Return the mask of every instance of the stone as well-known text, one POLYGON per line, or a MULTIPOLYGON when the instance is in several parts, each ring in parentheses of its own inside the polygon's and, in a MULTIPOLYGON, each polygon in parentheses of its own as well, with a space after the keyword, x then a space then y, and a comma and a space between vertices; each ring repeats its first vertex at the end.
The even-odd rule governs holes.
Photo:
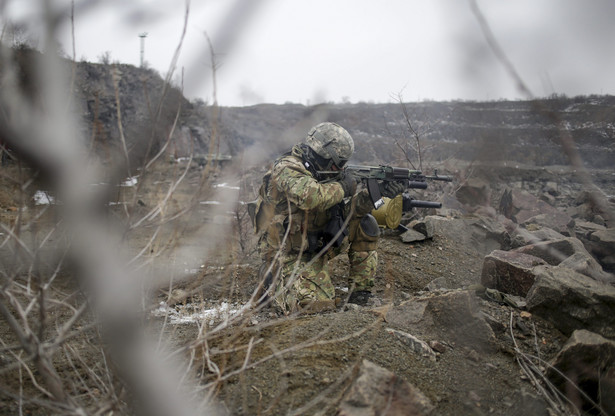
POLYGON ((555 211, 543 213, 530 217, 523 221, 518 222, 522 225, 527 227, 530 224, 542 227, 550 228, 566 236, 570 236, 574 235, 574 229, 575 221, 567 214, 561 211, 555 211))
POLYGON ((436 235, 445 235, 450 239, 479 253, 485 255, 496 249, 506 249, 510 242, 510 237, 505 227, 500 222, 495 219, 476 215, 472 216, 468 216, 458 219, 452 219, 436 216, 429 216, 425 217, 424 221, 432 225, 436 235))
POLYGON ((437 295, 433 295, 422 298, 413 299, 392 307, 386 312, 385 319, 390 326, 406 332, 410 332, 419 337, 426 335, 441 340, 450 344, 454 344, 487 352, 492 352, 496 350, 495 336, 491 327, 486 321, 478 306, 476 297, 472 292, 464 290, 456 290, 437 295))
POLYGON ((414 415, 418 416, 429 415, 434 410, 434 406, 426 396, 417 388, 388 370, 364 359, 360 366, 358 376, 342 399, 339 407, 338 416, 373 416, 378 415, 399 416, 414 415))
POLYGON ((408 346, 411 352, 416 354, 429 360, 435 362, 436 360, 436 355, 433 349, 425 342, 416 337, 411 334, 401 331, 390 328, 386 328, 386 332, 394 336, 398 339, 403 343, 408 346))
POLYGON ((429 222, 414 220, 416 221, 412 221, 409 225, 409 228, 419 232, 429 239, 434 237, 434 228, 433 223, 429 222))
POLYGON ((462 184, 459 187, 455 194, 458 201, 465 205, 473 206, 484 205, 488 205, 490 200, 491 190, 489 184, 485 181, 479 178, 472 177, 468 179, 462 184))
POLYGON ((512 249, 545 241, 564 239, 566 236, 548 227, 542 227, 536 230, 529 231, 527 228, 519 227, 511 233, 511 247, 512 249))
POLYGON ((585 398, 577 389, 578 386, 596 403, 600 405, 605 414, 615 414, 615 341, 609 340, 599 335, 583 329, 573 331, 571 336, 551 363, 551 367, 547 369, 546 375, 550 381, 564 393, 580 410, 591 406, 585 398))
POLYGON ((426 238, 426 236, 420 232, 416 231, 412 229, 410 229, 406 231, 400 236, 403 243, 411 243, 420 241, 424 241, 426 238))
POLYGON ((512 251, 533 255, 541 258, 551 265, 559 265, 568 267, 576 271, 599 281, 606 282, 610 282, 614 280, 613 276, 603 270, 601 265, 598 262, 586 249, 581 240, 571 237, 561 239, 545 241, 517 248, 512 251))
POLYGON ((496 250, 484 258, 481 276, 481 284, 486 287, 496 289, 502 292, 525 297, 534 283, 536 277, 533 271, 535 266, 548 264, 542 259, 532 255, 517 252, 496 250))
POLYGON ((615 287, 599 282, 566 267, 538 266, 534 269, 537 278, 526 298, 526 307, 528 311, 549 321, 559 330, 567 335, 578 329, 587 329, 609 338, 615 337, 615 287))
POLYGON ((592 250, 599 257, 604 257, 615 254, 615 228, 603 229, 592 232, 589 236, 589 241, 591 242, 592 250))

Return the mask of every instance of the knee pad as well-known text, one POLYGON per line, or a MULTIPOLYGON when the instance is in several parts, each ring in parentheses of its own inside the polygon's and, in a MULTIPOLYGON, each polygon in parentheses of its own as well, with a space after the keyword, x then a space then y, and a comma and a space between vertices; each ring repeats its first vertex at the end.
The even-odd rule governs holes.
POLYGON ((380 231, 377 221, 371 214, 367 214, 361 218, 351 231, 351 248, 356 251, 371 251, 377 249, 377 244, 380 231))
POLYGON ((377 237, 380 235, 380 231, 378 223, 374 216, 370 214, 366 214, 366 215, 362 217, 359 225, 364 234, 370 237, 377 237))

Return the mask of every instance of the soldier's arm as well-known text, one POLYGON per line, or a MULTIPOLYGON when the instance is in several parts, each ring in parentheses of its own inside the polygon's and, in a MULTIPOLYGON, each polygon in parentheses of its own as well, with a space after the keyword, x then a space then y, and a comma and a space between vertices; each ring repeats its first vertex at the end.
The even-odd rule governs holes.
POLYGON ((360 217, 370 212, 374 209, 374 205, 367 189, 363 189, 353 197, 356 201, 355 208, 355 216, 360 217))
POLYGON ((338 182, 324 183, 320 183, 298 162, 291 161, 287 162, 283 161, 275 166, 272 177, 281 192, 282 191, 291 202, 303 210, 326 210, 337 204, 343 200, 344 194, 342 186, 338 182))

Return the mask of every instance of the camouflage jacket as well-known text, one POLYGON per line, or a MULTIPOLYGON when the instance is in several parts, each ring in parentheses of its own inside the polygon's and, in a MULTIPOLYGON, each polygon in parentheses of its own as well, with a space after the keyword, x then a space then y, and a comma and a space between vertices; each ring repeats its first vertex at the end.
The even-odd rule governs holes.
MULTIPOLYGON (((340 183, 335 181, 319 182, 315 176, 308 163, 303 160, 301 148, 297 144, 290 153, 279 158, 274 162, 272 169, 264 177, 259 193, 257 231, 264 231, 262 243, 269 249, 276 250, 283 246, 286 251, 305 251, 305 236, 309 233, 321 231, 331 219, 331 209, 344 201, 344 192, 340 183), (288 235, 285 240, 286 231, 288 235)), ((345 214, 349 215, 351 206, 355 204, 354 217, 363 216, 374 208, 366 189, 355 194, 352 200, 345 204, 345 214)))

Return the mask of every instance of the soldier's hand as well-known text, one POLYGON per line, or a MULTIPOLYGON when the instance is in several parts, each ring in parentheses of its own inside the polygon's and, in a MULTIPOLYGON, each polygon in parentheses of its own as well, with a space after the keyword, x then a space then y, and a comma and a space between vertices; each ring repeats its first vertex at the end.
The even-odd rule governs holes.
POLYGON ((347 173, 346 173, 343 178, 339 181, 344 191, 344 197, 347 197, 352 196, 356 193, 357 185, 357 180, 355 176, 351 174, 347 173))
POLYGON ((400 194, 404 192, 405 188, 405 183, 394 181, 386 181, 379 184, 380 191, 382 196, 390 198, 393 198, 400 194))

